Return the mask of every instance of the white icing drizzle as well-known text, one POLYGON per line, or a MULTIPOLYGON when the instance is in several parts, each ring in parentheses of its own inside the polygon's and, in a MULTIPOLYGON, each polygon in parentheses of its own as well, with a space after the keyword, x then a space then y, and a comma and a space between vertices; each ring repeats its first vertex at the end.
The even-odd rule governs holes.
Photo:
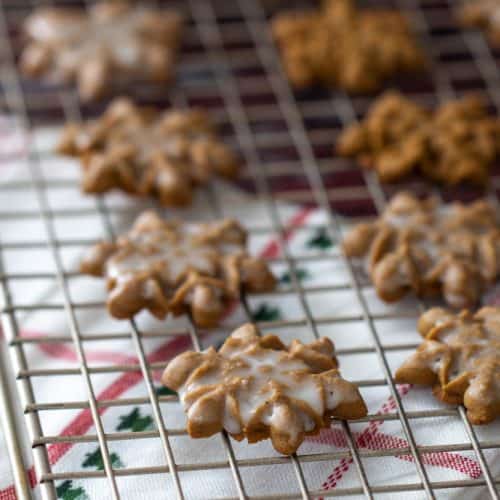
MULTIPOLYGON (((161 231, 149 231, 135 234, 131 233, 126 239, 130 243, 125 249, 108 260, 106 264, 106 276, 118 282, 126 280, 133 276, 136 272, 155 270, 166 283, 173 284, 185 273, 189 270, 194 270, 210 276, 215 276, 217 272, 217 260, 221 254, 218 242, 201 243, 197 238, 198 233, 202 230, 201 226, 196 224, 186 224, 177 228, 174 238, 161 231)), ((243 251, 244 247, 235 245, 224 245, 224 247, 243 251)))
POLYGON ((118 64, 124 68, 132 69, 140 66, 143 53, 143 42, 139 35, 139 29, 147 10, 141 7, 137 7, 106 19, 97 19, 92 16, 79 15, 78 13, 62 18, 63 22, 59 21, 56 17, 48 19, 42 15, 35 18, 30 28, 30 34, 36 39, 57 41, 59 48, 56 54, 59 66, 71 72, 76 70, 79 65, 97 54, 105 54, 118 64))
MULTIPOLYGON (((170 160, 184 160, 187 145, 186 142, 187 133, 176 131, 167 131, 162 128, 162 122, 163 118, 174 111, 168 111, 151 122, 125 121, 121 122, 115 136, 111 142, 114 145, 133 146, 136 152, 136 159, 139 166, 144 166, 149 163, 153 155, 161 154, 170 160)), ((88 133, 85 129, 81 129, 80 134, 76 141, 84 144, 88 144, 88 133)), ((209 132, 199 132, 196 134, 191 134, 189 141, 193 141, 194 135, 201 140, 209 137, 209 132)), ((169 172, 163 169, 159 171, 159 175, 168 176, 169 172)))
MULTIPOLYGON (((437 339, 451 347, 457 354, 453 357, 451 366, 448 367, 447 377, 448 381, 452 381, 464 373, 472 373, 467 391, 469 396, 480 398, 485 398, 494 393, 499 394, 500 390, 500 325, 494 316, 492 322, 487 320, 480 325, 467 319, 464 323, 452 322, 449 327, 445 327, 439 333, 437 339), (491 370, 497 370, 497 376, 487 380, 495 386, 487 389, 484 376, 488 377, 487 370, 488 364, 491 370)), ((433 372, 438 373, 442 370, 444 358, 439 354, 429 360, 427 365, 433 372)), ((427 340, 429 347, 433 345, 437 346, 436 342, 427 340)))
MULTIPOLYGON (((407 259, 402 256, 397 267, 378 265, 390 254, 395 255, 404 243, 408 243, 408 249, 411 256, 411 262, 415 264, 422 284, 430 276, 435 280, 433 273, 449 257, 455 257, 474 264, 478 257, 477 240, 482 236, 493 232, 498 226, 487 213, 476 212, 468 207, 456 204, 433 206, 418 205, 414 199, 406 200, 404 195, 399 195, 390 204, 375 225, 379 228, 393 229, 392 239, 386 243, 374 265, 370 252, 366 253, 365 266, 368 275, 376 278, 376 286, 379 291, 391 294, 396 290, 411 286, 413 279, 406 264, 407 259)), ((445 266, 440 272, 438 279, 443 284, 460 286, 463 276, 462 268, 456 265, 445 266)), ((448 286, 443 291, 447 302, 456 307, 463 307, 468 298, 465 293, 456 293, 448 286)))
MULTIPOLYGON (((416 208, 406 213, 403 212, 399 213, 390 204, 381 218, 382 222, 396 229, 405 229, 417 226, 422 237, 425 238, 432 231, 442 228, 450 230, 446 225, 455 217, 459 217, 463 207, 451 204, 438 206, 432 209, 420 209, 416 208)), ((452 228, 451 232, 460 232, 464 231, 468 233, 483 234, 492 228, 489 225, 485 227, 480 224, 471 224, 466 218, 461 225, 452 228)), ((433 244, 432 240, 426 240, 426 245, 433 244)))
MULTIPOLYGON (((183 386, 179 391, 179 395, 189 418, 196 417, 198 410, 196 402, 190 406, 186 399, 192 391, 205 386, 215 386, 222 383, 234 385, 234 395, 238 403, 239 411, 238 418, 232 414, 230 406, 226 403, 224 412, 223 423, 225 429, 234 435, 244 431, 246 426, 257 417, 264 424, 286 430, 292 440, 297 438, 300 428, 290 424, 286 406, 279 402, 272 403, 277 394, 305 404, 310 413, 321 417, 326 410, 333 410, 343 401, 349 400, 351 396, 345 391, 340 390, 333 394, 329 391, 324 391, 319 376, 313 375, 307 364, 284 351, 265 349, 253 344, 236 348, 225 346, 223 363, 218 369, 196 377, 183 386)), ((302 423, 302 430, 312 431, 316 424, 311 415, 299 409, 297 413, 302 423)))

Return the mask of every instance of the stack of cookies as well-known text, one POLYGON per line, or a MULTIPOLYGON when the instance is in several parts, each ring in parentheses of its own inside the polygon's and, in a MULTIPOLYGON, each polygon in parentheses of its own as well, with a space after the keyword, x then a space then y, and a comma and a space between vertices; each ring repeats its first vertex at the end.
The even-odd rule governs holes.
MULTIPOLYGON (((432 385, 439 400, 466 406, 470 420, 476 424, 488 423, 500 415, 500 309, 487 307, 475 313, 460 309, 476 307, 484 294, 497 280, 500 273, 500 223, 496 207, 484 198, 471 204, 443 204, 437 196, 420 199, 409 192, 398 192, 376 220, 357 225, 345 238, 343 248, 346 258, 360 261, 381 300, 394 303, 406 295, 443 300, 451 309, 434 308, 422 315, 418 328, 424 339, 421 346, 395 374, 396 381, 432 385)), ((236 329, 218 350, 188 351, 169 362, 162 379, 167 387, 177 392, 187 415, 187 430, 193 438, 207 437, 224 430, 238 440, 246 438, 250 443, 269 438, 277 452, 293 455, 305 438, 330 425, 332 418, 355 419, 366 416, 367 409, 357 386, 341 377, 333 343, 325 337, 306 345, 296 339, 287 345, 274 335, 261 336, 254 323, 236 329)), ((144 309, 163 321, 168 315, 187 315, 198 328, 218 327, 231 305, 247 293, 272 291, 277 282, 265 260, 249 253, 245 228, 236 220, 224 219, 206 223, 163 219, 156 211, 140 213, 129 231, 112 241, 102 241, 90 249, 80 265, 83 273, 104 278, 109 314, 117 319, 130 319, 144 309)), ((153 109, 138 105, 129 98, 115 96, 98 119, 65 125, 58 146, 57 153, 77 158, 81 166, 82 192, 98 196, 117 189, 131 196, 151 198, 162 207, 189 207, 196 190, 203 190, 215 177, 236 178, 240 159, 220 138, 207 112, 201 109, 153 109)), ((99 3, 89 9, 38 7, 24 24, 27 43, 19 62, 25 75, 58 84, 75 85, 83 102, 115 94, 117 89, 133 82, 172 83, 182 32, 182 18, 176 11, 112 1, 99 3)), ((392 89, 375 98, 365 118, 346 127, 335 146, 339 154, 353 159, 361 168, 373 171, 382 183, 394 183, 415 174, 435 184, 488 186, 489 172, 500 152, 500 120, 488 114, 485 103, 473 95, 441 104, 429 110, 392 89)), ((353 0, 325 0, 319 9, 279 13, 269 25, 287 77, 294 88, 300 89, 320 85, 350 93, 375 93, 400 74, 428 71, 427 57, 401 12, 359 8, 353 0)), ((494 40, 498 23, 492 21, 493 1, 476 2, 459 12, 464 23, 482 26, 494 40)))

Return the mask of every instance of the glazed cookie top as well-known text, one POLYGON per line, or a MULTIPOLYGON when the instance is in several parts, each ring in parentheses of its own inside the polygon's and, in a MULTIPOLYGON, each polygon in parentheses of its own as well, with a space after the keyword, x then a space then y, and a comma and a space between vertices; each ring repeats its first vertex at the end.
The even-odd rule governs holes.
POLYGON ((158 197, 163 205, 184 205, 191 202, 194 185, 206 183, 215 175, 231 177, 236 174, 239 165, 235 156, 216 136, 213 125, 206 114, 199 110, 171 110, 159 113, 151 109, 137 106, 128 99, 120 98, 114 100, 100 118, 83 124, 70 124, 64 129, 58 148, 60 153, 80 157, 82 164, 83 188, 86 192, 97 193, 119 188, 133 194, 144 196, 149 195, 158 197))
POLYGON ((424 57, 412 35, 405 18, 396 11, 376 9, 358 9, 354 0, 325 0, 321 9, 308 11, 291 11, 278 14, 273 20, 272 29, 280 50, 284 67, 292 84, 296 87, 300 88, 319 83, 330 86, 342 88, 350 92, 371 92, 380 88, 386 79, 400 72, 423 70, 424 64, 424 57))
POLYGON ((79 8, 39 7, 27 19, 23 27, 30 41, 21 56, 21 68, 28 74, 34 76, 45 76, 55 81, 77 81, 81 97, 87 100, 99 97, 117 76, 123 79, 141 78, 151 81, 166 81, 171 77, 174 56, 181 30, 181 17, 175 11, 134 5, 124 2, 108 2, 93 5, 88 11, 79 8))
POLYGON ((216 276, 218 261, 226 255, 239 255, 245 253, 246 233, 236 221, 232 220, 201 224, 162 220, 154 212, 145 212, 138 218, 131 231, 117 240, 117 252, 108 258, 105 265, 107 277, 118 284, 129 279, 139 272, 156 272, 163 282, 171 286, 176 285, 191 270, 207 275, 216 276))
POLYGON ((394 182, 413 172, 418 172, 434 181, 446 184, 457 184, 463 182, 485 184, 489 176, 489 171, 500 150, 500 119, 488 116, 485 103, 474 95, 444 103, 432 112, 392 90, 377 99, 362 122, 351 125, 342 132, 337 143, 337 150, 341 155, 356 157, 363 166, 374 169, 382 182, 394 182))
POLYGON ((388 301, 399 300, 407 291, 412 290, 420 296, 442 294, 450 306, 459 307, 476 303, 487 284, 495 281, 499 272, 498 256, 500 251, 500 239, 499 226, 494 206, 483 200, 467 205, 457 203, 441 206, 435 198, 421 200, 408 193, 399 193, 393 198, 379 218, 373 222, 356 225, 346 236, 343 247, 347 257, 365 257, 367 269, 380 297, 388 301))
POLYGON ((263 426, 270 428, 270 435, 276 450, 286 454, 293 453, 301 443, 305 434, 323 426, 324 415, 333 413, 343 403, 358 403, 366 411, 356 387, 342 379, 337 371, 333 345, 329 339, 323 338, 307 345, 295 340, 288 348, 274 335, 259 337, 255 326, 248 324, 241 327, 231 334, 217 353, 212 347, 202 353, 187 352, 171 361, 165 371, 162 380, 165 385, 177 391, 186 411, 189 422, 218 423, 211 428, 211 434, 224 429, 234 435, 251 434, 253 429, 259 429, 263 426))
POLYGON ((106 277, 109 290, 108 307, 111 314, 118 318, 128 318, 144 308, 161 318, 170 312, 176 315, 190 310, 199 326, 214 326, 221 318, 225 302, 239 296, 240 286, 250 291, 268 291, 274 287, 275 280, 264 260, 249 256, 246 249, 246 232, 236 221, 228 219, 209 223, 187 223, 163 220, 155 212, 144 212, 137 220, 130 231, 113 242, 102 242, 92 248, 81 264, 82 271, 88 274, 106 277))
POLYGON ((439 308, 431 309, 421 316, 419 323, 419 331, 425 339, 414 354, 400 367, 396 374, 396 380, 404 382, 437 384, 440 388, 439 397, 450 402, 463 402, 467 408, 469 417, 473 423, 486 423, 500 415, 500 307, 483 307, 475 315, 466 310, 457 315, 439 308))

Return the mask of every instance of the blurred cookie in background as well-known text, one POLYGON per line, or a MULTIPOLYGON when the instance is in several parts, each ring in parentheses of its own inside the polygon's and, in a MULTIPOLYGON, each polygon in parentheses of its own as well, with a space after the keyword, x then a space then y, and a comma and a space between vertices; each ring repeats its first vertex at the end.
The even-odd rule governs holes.
POLYGON ((76 84, 81 99, 86 102, 111 93, 115 83, 139 81, 158 83, 168 82, 172 78, 182 27, 182 18, 176 11, 129 4, 125 2, 103 2, 94 5, 87 10, 68 7, 39 7, 25 20, 23 28, 28 42, 21 55, 20 68, 25 75, 55 83, 76 84))
POLYGON ((296 88, 303 88, 318 84, 330 87, 343 89, 351 93, 369 93, 380 89, 386 80, 401 72, 422 72, 425 67, 425 57, 412 33, 404 16, 395 10, 379 9, 359 9, 353 0, 326 0, 319 10, 285 11, 275 16, 272 22, 272 31, 281 53, 282 63, 292 85, 296 88))

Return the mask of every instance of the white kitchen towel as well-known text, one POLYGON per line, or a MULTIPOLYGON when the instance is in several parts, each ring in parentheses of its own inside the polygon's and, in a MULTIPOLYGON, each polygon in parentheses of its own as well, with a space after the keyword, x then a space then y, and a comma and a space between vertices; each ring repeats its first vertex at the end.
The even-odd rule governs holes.
MULTIPOLYGON (((16 184, 41 173, 56 238, 62 243, 58 249, 66 273, 69 293, 80 333, 85 336, 84 349, 89 367, 107 367, 138 362, 132 338, 93 341, 88 339, 97 334, 130 333, 130 323, 109 318, 101 304, 106 296, 103 280, 74 274, 80 258, 92 240, 108 237, 96 199, 78 192, 78 163, 50 154, 58 131, 44 128, 29 139, 37 146, 28 164, 25 141, 12 121, 2 121, 1 180, 13 188, 0 190, 1 212, 12 211, 16 218, 0 218, 0 234, 6 274, 16 275, 7 280, 14 305, 45 304, 43 309, 16 311, 22 337, 53 336, 52 341, 24 344, 37 404, 87 400, 87 392, 81 374, 46 375, 44 369, 79 369, 74 343, 56 341, 55 337, 70 336, 68 316, 62 307, 64 296, 56 281, 56 262, 46 242, 47 234, 44 218, 32 214, 41 208, 35 187, 16 184), (40 242, 36 248, 20 248, 21 242, 40 242), (21 277, 27 272, 38 276, 32 280, 21 277)), ((254 230, 249 242, 253 252, 274 258, 289 256, 296 259, 296 272, 305 290, 305 303, 318 323, 319 334, 328 336, 336 343, 343 377, 355 381, 380 381, 385 377, 378 357, 373 348, 375 338, 362 317, 363 309, 354 291, 349 286, 349 273, 339 254, 339 235, 329 233, 323 213, 318 210, 279 203, 278 216, 285 229, 286 249, 281 246, 268 205, 227 185, 216 184, 214 197, 201 190, 192 209, 164 211, 166 215, 195 219, 213 218, 214 199, 225 216, 233 216, 254 230)), ((55 482, 59 499, 70 500, 111 498, 90 411, 79 409, 39 411, 44 436, 89 435, 88 443, 54 442, 46 445, 53 473, 76 472, 74 479, 55 482), (96 478, 79 478, 78 472, 102 475, 96 478)), ((221 435, 195 441, 181 432, 186 420, 177 402, 161 402, 161 409, 174 460, 178 467, 181 486, 187 499, 210 499, 238 496, 221 435), (193 470, 198 463, 213 463, 207 470, 193 470)), ((101 408, 101 418, 105 432, 114 435, 108 446, 113 467, 118 470, 167 466, 167 457, 159 437, 147 433, 158 429, 150 404, 129 404, 101 408), (136 432, 137 440, 119 440, 118 432, 136 432)), ((430 448, 421 457, 431 481, 463 481, 482 478, 481 468, 473 450, 439 452, 439 445, 470 443, 458 413, 446 417, 412 418, 408 422, 418 445, 430 448)), ((318 460, 313 455, 348 450, 348 443, 339 423, 335 423, 332 428, 305 442, 298 451, 306 483, 310 490, 360 487, 358 470, 350 458, 318 460)), ((252 465, 255 459, 278 456, 268 441, 252 445, 231 441, 247 495, 287 495, 300 491, 293 463, 288 459, 273 465, 252 465)), ((289 266, 283 258, 271 264, 284 294, 252 296, 249 301, 254 317, 260 321, 295 320, 293 326, 263 329, 277 333, 287 342, 294 338, 310 341, 314 336, 304 321, 307 313, 292 285, 289 266)), ((162 366, 173 356, 191 346, 184 319, 158 321, 143 312, 137 318, 148 360, 158 365, 152 376, 159 395, 167 394, 158 381, 162 366)), ((389 306, 378 300, 370 286, 362 289, 371 314, 375 315, 374 326, 382 344, 417 344, 420 339, 416 331, 416 303, 410 298, 389 306), (414 311, 413 318, 383 319, 381 313, 414 311)), ((361 460, 370 486, 419 483, 420 479, 411 455, 370 457, 368 452, 361 460)), ((358 448, 364 451, 408 448, 408 443, 400 422, 396 419, 350 424, 358 448)), ((102 371, 90 376, 97 400, 147 398, 147 389, 140 371, 102 371)), ((160 472, 133 476, 117 475, 117 483, 122 499, 176 498, 172 474, 160 472)), ((113 209, 112 224, 118 234, 150 203, 115 193, 106 196, 105 203, 113 209)), ((371 413, 395 413, 395 405, 387 386, 363 384, 361 390, 371 413)), ((412 412, 444 407, 431 396, 430 389, 398 386, 405 409, 412 412)), ((0 455, 0 500, 13 500, 15 495, 6 452, 0 455)), ((438 490, 441 498, 485 498, 485 487, 438 490)), ((497 444, 500 427, 498 423, 474 428, 479 440, 497 444)), ((225 331, 247 320, 242 307, 237 305, 227 312, 225 331)), ((493 474, 500 474, 500 449, 487 448, 484 453, 493 474)), ((386 351, 387 359, 393 371, 412 349, 386 351)), ((203 347, 220 344, 224 338, 223 329, 202 334, 203 347)), ((405 498, 425 498, 422 491, 408 491, 405 498)), ((40 494, 34 472, 30 470, 36 496, 40 494)), ((398 492, 380 498, 402 498, 398 492)), ((497 300, 493 292, 488 300, 497 300)))

